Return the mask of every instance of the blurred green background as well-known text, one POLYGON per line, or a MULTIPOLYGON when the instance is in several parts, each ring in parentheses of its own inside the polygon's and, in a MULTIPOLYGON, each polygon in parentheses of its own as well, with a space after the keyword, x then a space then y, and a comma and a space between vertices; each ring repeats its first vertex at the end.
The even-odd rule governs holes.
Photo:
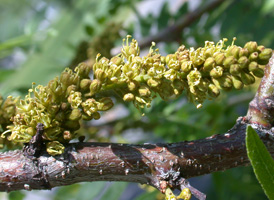
MULTIPOLYGON (((107 57, 117 53, 121 49, 122 38, 129 34, 133 35, 142 46, 142 52, 146 53, 150 45, 144 42, 161 35, 157 43, 161 53, 166 54, 176 51, 180 44, 197 47, 204 45, 204 41, 209 40, 216 42, 224 37, 232 41, 232 37, 237 37, 236 45, 242 45, 251 40, 270 48, 274 49, 274 0, 225 0, 221 1, 181 0, 74 0, 0 0, 0 95, 24 96, 32 83, 45 84, 63 71, 65 67, 74 68, 79 62, 86 61, 92 63, 97 52, 107 57), (169 31, 169 27, 177 24, 186 19, 189 13, 194 13, 199 9, 203 9, 213 2, 217 2, 214 8, 208 10, 195 20, 191 21, 188 26, 175 32, 169 31)), ((103 141, 137 143, 146 142, 174 142, 203 138, 218 133, 223 133, 233 126, 237 117, 245 115, 248 105, 254 94, 257 86, 246 88, 242 91, 233 91, 221 95, 216 102, 207 101, 201 109, 197 110, 195 106, 187 102, 184 96, 176 100, 165 102, 156 97, 151 108, 145 110, 145 116, 132 105, 124 103, 117 99, 115 108, 108 112, 100 121, 85 123, 79 134, 85 135, 90 141, 103 141)), ((50 191, 22 191, 0 194, 0 199, 8 199, 17 200, 34 198, 40 200, 78 200, 105 199, 118 200, 125 200, 129 199, 140 200, 164 199, 157 191, 131 183, 113 183, 99 182, 97 183, 83 183, 54 189, 50 191)), ((208 195, 208 199, 237 200, 267 199, 266 198, 250 167, 242 167, 190 179, 190 183, 208 195)))

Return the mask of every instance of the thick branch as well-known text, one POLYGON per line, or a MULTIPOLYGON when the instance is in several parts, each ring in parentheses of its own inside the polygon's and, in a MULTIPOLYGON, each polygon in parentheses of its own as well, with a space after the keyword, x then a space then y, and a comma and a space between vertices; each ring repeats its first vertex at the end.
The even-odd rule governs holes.
MULTIPOLYGON (((97 143, 78 143, 70 144, 63 155, 54 157, 50 156, 45 152, 41 154, 41 156, 34 160, 23 154, 22 151, 12 151, 0 154, 0 191, 11 191, 21 189, 49 189, 58 186, 62 186, 85 181, 125 181, 143 183, 152 185, 161 190, 163 189, 161 183, 166 181, 172 188, 179 188, 180 181, 184 178, 188 178, 240 166, 249 165, 245 145, 245 134, 246 124, 241 117, 234 128, 222 135, 215 135, 204 139, 193 141, 168 144, 146 144, 140 145, 97 143)), ((257 127, 256 129, 264 142, 268 147, 272 155, 274 155, 273 137, 271 132, 257 127)))
POLYGON ((270 60, 268 65, 266 65, 264 78, 263 77, 254 99, 250 102, 247 117, 250 123, 256 124, 269 128, 274 126, 274 54, 273 54, 270 60))
POLYGON ((182 30, 190 25, 197 20, 205 13, 215 9, 216 8, 221 5, 224 1, 225 0, 214 0, 205 6, 201 8, 198 8, 193 11, 192 11, 186 15, 182 16, 177 22, 172 25, 167 27, 161 31, 157 34, 143 39, 139 44, 140 48, 144 48, 150 46, 152 42, 156 42, 156 43, 161 41, 164 42, 177 40, 181 35, 182 30))

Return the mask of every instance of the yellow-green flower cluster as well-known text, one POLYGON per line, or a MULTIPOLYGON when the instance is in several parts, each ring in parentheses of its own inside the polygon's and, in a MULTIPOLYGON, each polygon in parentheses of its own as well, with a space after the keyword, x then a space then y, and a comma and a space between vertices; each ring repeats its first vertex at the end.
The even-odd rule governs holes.
POLYGON ((170 188, 167 188, 165 192, 165 200, 177 200, 181 199, 186 200, 190 200, 191 198, 192 194, 189 188, 184 188, 178 196, 176 196, 170 188))
POLYGON ((24 100, 18 102, 16 111, 12 118, 13 125, 8 126, 9 130, 4 133, 10 141, 27 143, 36 132, 36 126, 39 122, 44 124, 44 133, 43 138, 46 144, 48 153, 52 155, 61 154, 64 150, 64 144, 75 138, 76 132, 80 127, 80 120, 100 119, 100 111, 107 111, 114 105, 111 99, 106 95, 105 91, 110 90, 114 91, 122 97, 124 101, 131 102, 138 108, 150 107, 152 99, 158 94, 165 100, 179 96, 185 88, 188 99, 199 107, 205 99, 218 97, 221 89, 228 90, 232 88, 240 89, 245 85, 254 84, 255 77, 262 77, 264 68, 272 54, 272 50, 259 46, 254 42, 249 42, 242 48, 234 45, 234 39, 230 46, 225 47, 226 38, 215 45, 213 42, 206 42, 204 47, 196 49, 192 48, 188 49, 181 45, 177 51, 164 57, 159 54, 158 49, 154 49, 155 44, 153 43, 147 55, 140 57, 140 50, 137 41, 127 36, 122 47, 121 53, 110 59, 97 55, 95 64, 91 66, 84 63, 79 64, 74 70, 67 69, 45 86, 33 86, 24 100), (89 78, 92 69, 93 77, 89 78))
MULTIPOLYGON (((2 132, 6 131, 6 127, 13 123, 9 120, 15 115, 16 109, 16 103, 18 100, 19 99, 15 99, 10 96, 5 99, 0 95, 0 137, 2 133, 2 132)), ((0 148, 3 148, 4 146, 4 144, 6 144, 10 147, 12 147, 13 146, 4 139, 5 138, 0 138, 0 148)))
POLYGON ((6 126, 7 125, 11 124, 11 123, 10 119, 15 115, 16 109, 16 103, 18 100, 19 99, 15 99, 10 96, 5 99, 0 95, 0 128, 4 130, 5 130, 6 126))
POLYGON ((185 88, 189 100, 200 107, 205 99, 216 98, 220 93, 220 89, 229 90, 233 88, 240 89, 245 85, 251 84, 255 82, 255 77, 262 77, 264 73, 264 65, 267 64, 272 54, 272 50, 262 46, 258 46, 256 42, 247 42, 244 48, 234 45, 234 40, 230 46, 225 47, 226 38, 220 41, 215 45, 213 42, 206 41, 205 46, 195 50, 194 48, 186 49, 185 46, 180 46, 174 54, 170 54, 164 57, 158 53, 158 49, 154 50, 154 42, 147 56, 140 57, 140 51, 137 41, 133 39, 129 43, 129 35, 123 45, 122 53, 110 59, 103 58, 99 59, 100 55, 98 55, 96 62, 93 67, 94 75, 96 81, 94 92, 95 93, 101 89, 112 89, 123 96, 124 101, 132 101, 136 107, 142 108, 146 106, 149 107, 153 98, 158 94, 165 100, 180 95, 185 88))
POLYGON ((76 67, 74 72, 67 68, 60 76, 49 82, 47 86, 39 85, 30 89, 24 100, 20 100, 17 106, 17 110, 12 118, 13 124, 8 126, 8 130, 2 136, 7 135, 8 139, 16 142, 20 142, 24 143, 29 142, 36 132, 36 127, 38 123, 42 123, 44 126, 44 131, 43 138, 46 143, 48 154, 55 155, 63 153, 64 149, 63 145, 75 137, 75 133, 80 127, 80 120, 83 119, 88 120, 101 118, 100 117, 99 111, 105 111, 109 109, 113 106, 112 100, 108 97, 92 97, 89 88, 92 82, 89 78, 91 67, 83 63, 82 63, 76 67))

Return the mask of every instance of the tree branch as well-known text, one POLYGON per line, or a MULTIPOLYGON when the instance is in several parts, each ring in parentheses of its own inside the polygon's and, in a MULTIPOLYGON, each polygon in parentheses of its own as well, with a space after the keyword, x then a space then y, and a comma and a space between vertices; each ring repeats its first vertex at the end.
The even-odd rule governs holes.
MULTIPOLYGON (((249 165, 245 145, 245 134, 246 124, 243 118, 239 118, 234 128, 222 135, 214 135, 204 139, 193 141, 168 144, 147 144, 139 145, 123 144, 101 143, 74 143, 67 146, 64 154, 56 157, 49 156, 46 152, 41 153, 41 156, 34 160, 24 155, 23 151, 11 151, 0 154, 0 191, 10 191, 22 189, 50 189, 54 187, 68 185, 79 182, 96 181, 120 181, 137 182, 143 184, 149 184, 157 188, 163 192, 164 190, 162 182, 166 182, 171 188, 179 188, 181 179, 187 178, 224 170, 235 167, 249 165)), ((268 130, 255 127, 257 131, 273 156, 274 156, 273 133, 268 130)))
MULTIPOLYGON (((245 140, 245 132, 247 124, 251 124, 267 147, 273 158, 274 156, 274 132, 272 128, 273 124, 274 76, 274 54, 266 68, 266 74, 261 83, 255 98, 251 101, 247 117, 239 118, 233 128, 226 133, 221 135, 214 135, 204 139, 167 144, 145 144, 141 145, 125 144, 101 143, 73 143, 66 146, 65 152, 61 155, 53 157, 48 154, 42 146, 37 146, 35 143, 40 141, 40 136, 43 130, 42 125, 40 123, 37 133, 30 142, 26 151, 11 151, 0 154, 0 191, 11 191, 23 189, 29 190, 36 189, 50 189, 54 187, 68 185, 79 182, 102 181, 125 181, 151 185, 164 192, 167 187, 182 189, 182 184, 188 185, 184 180, 188 178, 210 173, 217 171, 221 171, 240 166, 245 166, 250 164, 246 153, 245 140)), ((192 192, 197 192, 193 187, 192 192)), ((201 199, 205 199, 202 195, 201 199)))
POLYGON ((224 1, 225 0, 216 0, 212 1, 202 8, 198 8, 191 12, 186 15, 183 15, 177 22, 172 25, 167 27, 161 31, 157 34, 143 39, 139 44, 140 48, 144 48, 150 46, 152 42, 156 42, 156 43, 161 41, 163 42, 172 41, 176 41, 180 36, 183 29, 187 27, 200 18, 203 14, 212 10, 216 8, 221 5, 224 1))
POLYGON ((273 87, 274 81, 274 54, 273 54, 270 60, 268 65, 266 65, 265 72, 265 74, 261 81, 260 85, 254 98, 251 102, 250 102, 248 111, 247 116, 249 123, 257 124, 263 126, 267 128, 273 127, 274 123, 274 85, 273 87))

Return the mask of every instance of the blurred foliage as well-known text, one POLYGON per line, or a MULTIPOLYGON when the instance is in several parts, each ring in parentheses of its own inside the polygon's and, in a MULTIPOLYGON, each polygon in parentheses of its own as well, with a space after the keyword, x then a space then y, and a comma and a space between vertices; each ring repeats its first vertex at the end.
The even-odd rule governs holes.
MULTIPOLYGON (((152 36, 184 17, 196 7, 203 6, 210 1, 178 1, 105 0, 99 1, 91 0, 62 0, 58 1, 46 0, 0 0, 0 86, 1 96, 10 94, 25 95, 32 82, 39 84, 45 84, 70 65, 75 58, 81 43, 88 49, 94 38, 100 36, 108 23, 122 24, 119 34, 123 37, 127 34, 131 34, 140 41, 144 38, 152 36)), ((97 137, 112 141, 121 141, 130 142, 127 136, 128 131, 137 131, 142 130, 144 134, 136 140, 140 142, 175 142, 202 138, 218 133, 223 133, 233 126, 237 117, 246 114, 247 106, 256 88, 246 88, 245 91, 232 91, 222 95, 215 102, 207 101, 202 108, 198 110, 192 105, 188 104, 185 97, 172 101, 165 102, 157 98, 151 108, 144 110, 146 116, 142 117, 140 112, 133 106, 116 99, 117 104, 126 109, 125 117, 115 117, 116 113, 108 113, 114 116, 94 124, 84 124, 82 132, 91 128, 93 133, 100 129, 97 137)), ((230 39, 237 37, 236 45, 244 45, 248 40, 253 40, 267 47, 274 48, 274 30, 273 26, 274 16, 273 10, 274 6, 273 0, 227 0, 218 7, 204 14, 199 20, 195 21, 180 33, 171 33, 165 37, 172 37, 175 41, 161 44, 160 50, 166 54, 176 50, 179 46, 178 41, 188 46, 202 46, 205 40, 217 41, 225 37, 230 39)), ((221 199, 225 200, 238 199, 262 199, 266 198, 250 167, 241 167, 221 172, 213 173, 210 183, 201 182, 202 185, 210 185, 209 191, 202 191, 208 194, 208 199, 221 199)), ((56 200, 67 199, 120 199, 121 195, 127 191, 126 183, 113 183, 105 189, 106 183, 100 182, 71 185, 53 190, 56 200)), ((158 192, 149 190, 134 199, 157 199, 158 192)), ((5 197, 9 199, 23 199, 29 192, 12 192, 5 197)), ((89 59, 87 51, 83 50, 83 54, 89 59)), ((100 48, 104 50, 105 42, 100 48)))

